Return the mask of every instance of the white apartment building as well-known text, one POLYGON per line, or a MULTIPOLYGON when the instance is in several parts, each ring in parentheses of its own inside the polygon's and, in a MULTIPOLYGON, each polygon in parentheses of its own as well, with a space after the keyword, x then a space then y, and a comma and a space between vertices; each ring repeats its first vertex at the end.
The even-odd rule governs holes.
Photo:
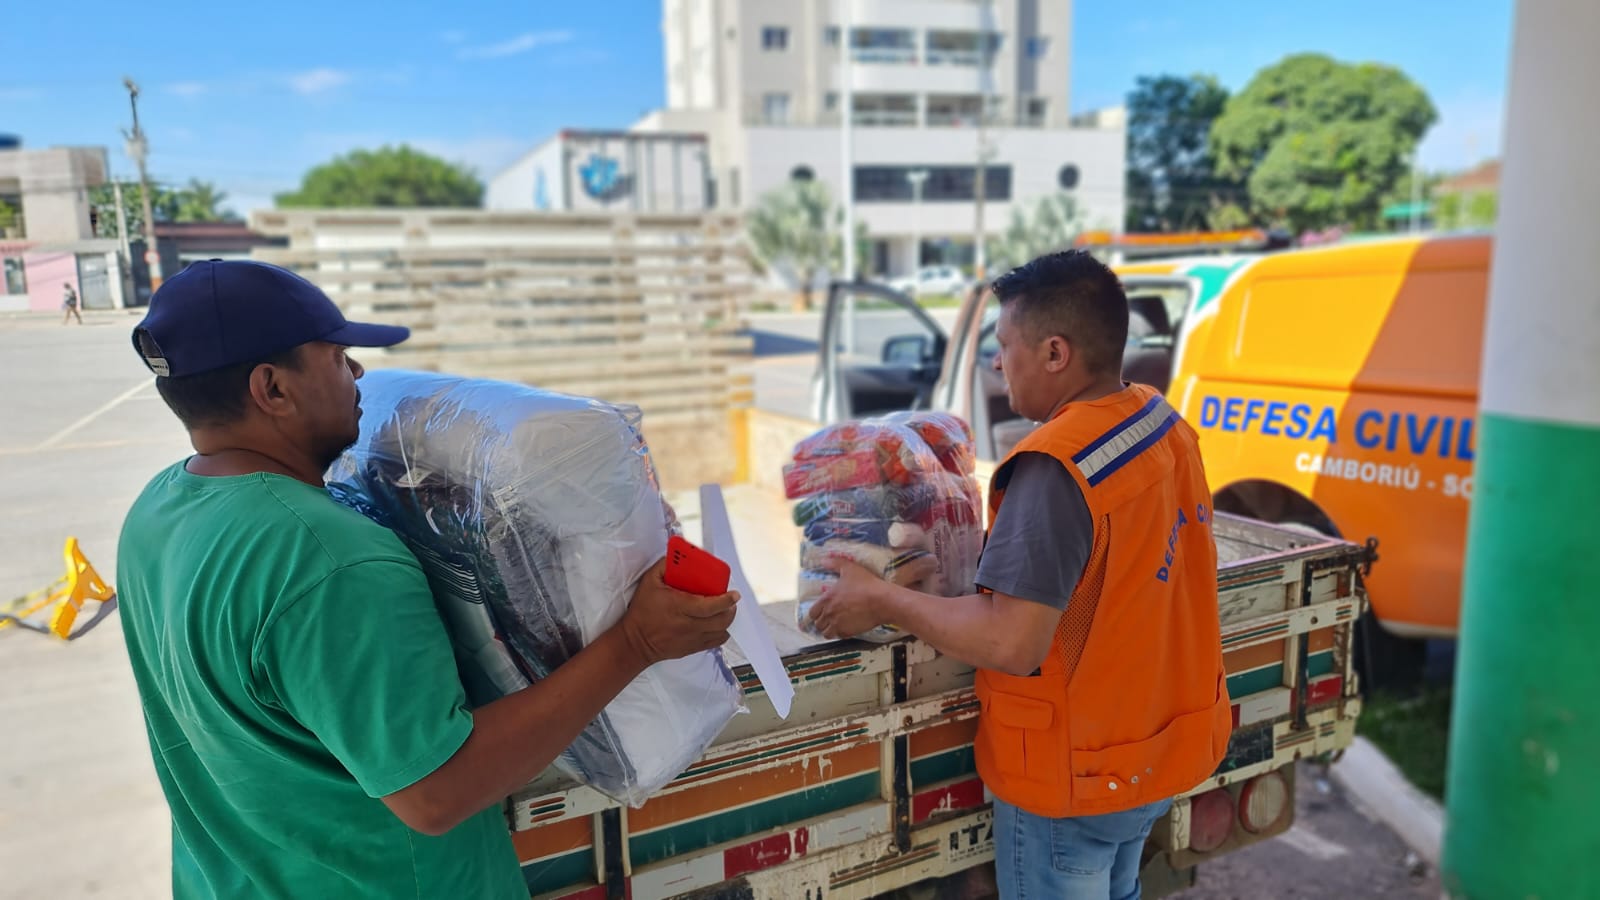
POLYGON ((715 203, 720 207, 748 208, 764 193, 792 178, 818 178, 836 199, 842 197, 841 55, 848 44, 851 55, 855 211, 874 241, 874 253, 860 264, 864 274, 898 275, 920 263, 971 262, 981 114, 987 102, 984 233, 1003 231, 1014 207, 1066 188, 1077 198, 1087 226, 1117 228, 1123 220, 1125 131, 1116 116, 1071 120, 1069 101, 1071 0, 663 0, 667 106, 636 123, 635 131, 697 132, 707 135, 715 203), (850 2, 851 34, 846 40, 840 26, 842 2, 850 2))

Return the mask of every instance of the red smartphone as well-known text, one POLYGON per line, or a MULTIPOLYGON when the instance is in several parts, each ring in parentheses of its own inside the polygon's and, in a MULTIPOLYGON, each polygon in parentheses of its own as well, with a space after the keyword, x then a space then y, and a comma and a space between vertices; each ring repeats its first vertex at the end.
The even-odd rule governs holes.
POLYGON ((669 538, 666 567, 663 578, 667 585, 681 591, 702 596, 717 596, 727 592, 731 573, 729 565, 708 552, 678 536, 674 535, 669 538))

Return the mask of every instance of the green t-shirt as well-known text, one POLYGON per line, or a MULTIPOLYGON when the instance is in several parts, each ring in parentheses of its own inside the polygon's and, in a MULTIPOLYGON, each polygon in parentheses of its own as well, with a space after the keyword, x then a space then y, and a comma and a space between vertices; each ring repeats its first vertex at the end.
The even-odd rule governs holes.
POLYGON ((143 705, 154 761, 173 817, 173 890, 175 897, 392 898, 527 898, 502 811, 492 806, 440 837, 411 831, 380 800, 433 772, 462 746, 473 726, 446 633, 419 564, 394 534, 333 501, 326 492, 287 477, 267 474, 220 478, 195 476, 178 464, 155 477, 132 507, 121 532, 117 577, 126 642, 143 705))

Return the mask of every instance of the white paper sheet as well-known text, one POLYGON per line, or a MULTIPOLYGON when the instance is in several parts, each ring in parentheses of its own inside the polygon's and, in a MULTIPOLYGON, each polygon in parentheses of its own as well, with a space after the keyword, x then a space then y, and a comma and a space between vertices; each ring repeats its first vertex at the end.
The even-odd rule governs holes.
POLYGON ((765 619, 754 591, 742 569, 720 485, 708 484, 700 488, 702 539, 705 549, 728 564, 731 570, 730 587, 741 594, 735 619, 730 629, 730 636, 753 669, 780 718, 786 719, 791 709, 794 690, 765 619))

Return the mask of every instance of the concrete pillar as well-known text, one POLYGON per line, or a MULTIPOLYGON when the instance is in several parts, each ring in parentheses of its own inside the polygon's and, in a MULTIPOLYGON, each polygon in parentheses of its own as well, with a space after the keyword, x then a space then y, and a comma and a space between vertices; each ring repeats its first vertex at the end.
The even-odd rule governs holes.
POLYGON ((1508 96, 1500 202, 1490 290, 1473 503, 1471 508, 1456 694, 1449 762, 1444 870, 1447 891, 1471 898, 1565 898, 1600 897, 1600 704, 1595 697, 1600 678, 1600 290, 1591 272, 1600 242, 1600 170, 1592 152, 1600 140, 1600 109, 1592 87, 1600 82, 1600 5, 1591 0, 1525 0, 1517 4, 1508 96))

